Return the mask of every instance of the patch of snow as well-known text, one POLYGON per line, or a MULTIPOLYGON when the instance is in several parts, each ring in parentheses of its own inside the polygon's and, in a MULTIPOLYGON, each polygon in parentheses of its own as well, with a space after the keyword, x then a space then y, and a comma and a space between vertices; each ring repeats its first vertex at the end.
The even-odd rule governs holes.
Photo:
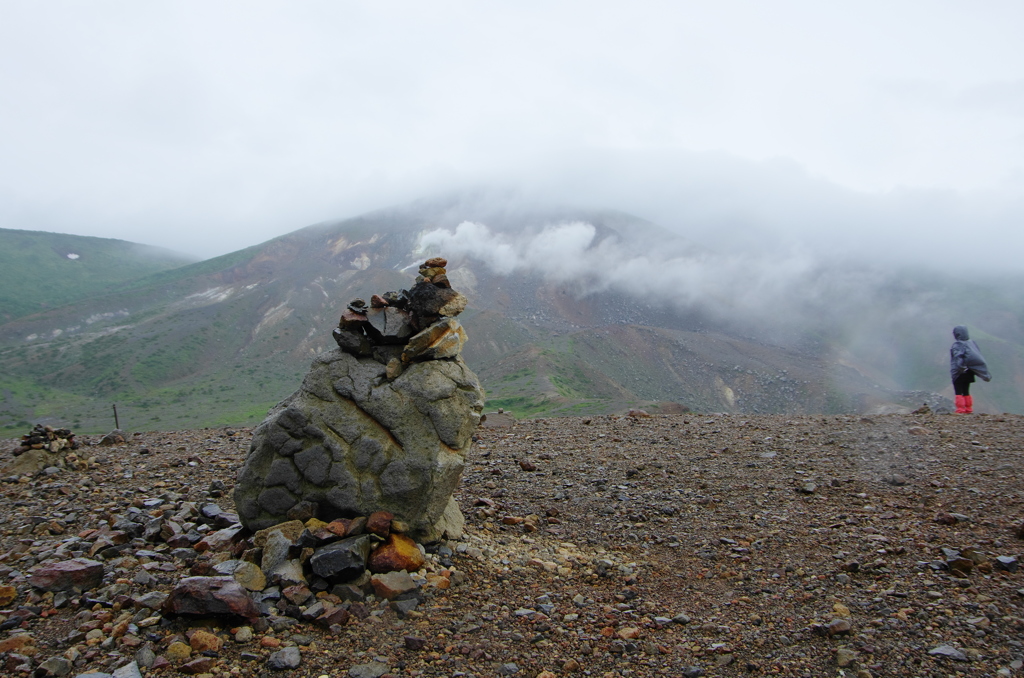
POLYGON ((129 316, 129 312, 126 310, 122 310, 115 312, 111 312, 96 314, 90 316, 84 320, 85 323, 90 325, 103 320, 109 320, 117 318, 121 318, 129 316))
POLYGON ((72 260, 76 260, 80 258, 80 255, 79 255, 75 253, 68 253, 66 256, 67 258, 72 260))
POLYGON ((39 338, 39 334, 30 334, 24 339, 27 341, 33 341, 39 338))

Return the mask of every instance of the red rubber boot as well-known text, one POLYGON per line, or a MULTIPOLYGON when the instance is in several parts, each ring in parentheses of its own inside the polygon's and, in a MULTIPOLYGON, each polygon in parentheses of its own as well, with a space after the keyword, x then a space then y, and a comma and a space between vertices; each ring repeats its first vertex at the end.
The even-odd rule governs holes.
POLYGON ((964 396, 965 403, 965 413, 973 413, 973 397, 969 395, 964 396))
POLYGON ((956 409, 956 413, 962 414, 967 412, 966 397, 961 395, 956 395, 955 398, 956 409))

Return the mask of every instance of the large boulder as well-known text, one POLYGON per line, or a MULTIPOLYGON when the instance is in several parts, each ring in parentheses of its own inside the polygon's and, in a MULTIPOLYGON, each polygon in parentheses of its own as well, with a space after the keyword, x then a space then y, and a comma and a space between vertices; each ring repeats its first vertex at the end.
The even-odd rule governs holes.
POLYGON ((441 538, 445 523, 439 524, 464 467, 464 458, 480 418, 485 398, 477 378, 459 356, 410 362, 401 370, 388 369, 384 360, 361 356, 339 349, 317 356, 298 391, 275 407, 254 431, 252 445, 236 485, 235 500, 241 522, 252 531, 263 529, 287 520, 289 510, 304 501, 316 505, 316 517, 325 522, 386 511, 406 525, 409 536, 424 542, 441 538))

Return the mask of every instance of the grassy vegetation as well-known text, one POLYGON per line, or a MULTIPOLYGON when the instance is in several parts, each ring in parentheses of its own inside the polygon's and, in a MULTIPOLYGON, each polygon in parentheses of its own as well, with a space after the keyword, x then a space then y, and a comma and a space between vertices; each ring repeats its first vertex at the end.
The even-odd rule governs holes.
POLYGON ((118 240, 31 231, 0 229, 0 321, 6 321, 111 291, 154 273, 181 267, 192 262, 194 258, 161 249, 118 240))

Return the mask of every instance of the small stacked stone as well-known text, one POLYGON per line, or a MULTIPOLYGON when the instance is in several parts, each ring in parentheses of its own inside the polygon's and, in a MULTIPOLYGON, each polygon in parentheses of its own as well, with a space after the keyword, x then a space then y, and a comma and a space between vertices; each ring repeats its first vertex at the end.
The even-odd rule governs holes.
POLYGON ((446 259, 440 257, 436 257, 427 260, 419 269, 419 276, 416 280, 417 283, 423 282, 432 283, 438 287, 451 288, 447 275, 446 267, 448 263, 446 259))
POLYGON ((454 318, 466 308, 467 298, 452 288, 447 275, 447 259, 436 257, 427 260, 420 267, 416 283, 411 290, 393 291, 371 297, 369 305, 362 299, 356 299, 348 304, 332 334, 340 349, 357 357, 371 357, 388 367, 388 377, 393 378, 400 374, 404 366, 414 361, 453 358, 459 354, 466 339, 465 331, 454 318))
POLYGON ((21 437, 21 446, 13 451, 13 455, 17 456, 34 449, 36 450, 45 449, 53 453, 66 449, 77 450, 80 444, 75 440, 75 434, 65 428, 56 429, 50 426, 37 424, 30 433, 21 437))

